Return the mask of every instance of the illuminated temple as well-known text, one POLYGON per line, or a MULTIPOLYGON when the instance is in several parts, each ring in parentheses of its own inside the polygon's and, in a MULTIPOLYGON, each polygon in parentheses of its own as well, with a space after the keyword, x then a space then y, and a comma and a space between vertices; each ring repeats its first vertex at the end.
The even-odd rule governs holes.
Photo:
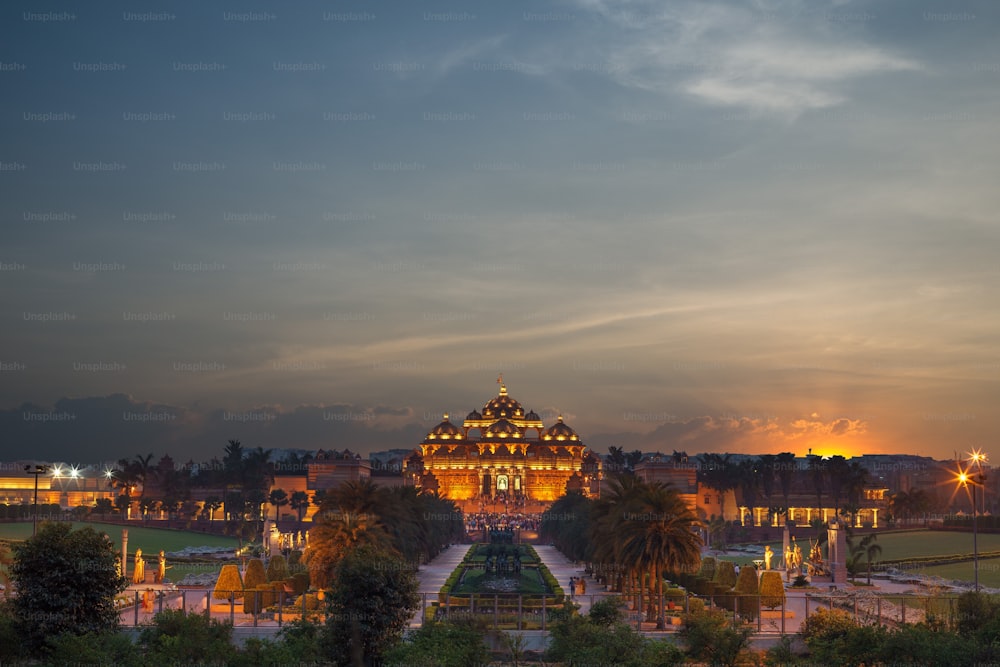
POLYGON ((599 457, 588 451, 575 431, 559 417, 556 423, 546 428, 538 414, 530 410, 526 413, 518 401, 509 396, 501 376, 499 394, 487 402, 480 411, 474 410, 468 414, 461 427, 452 423, 447 413, 419 445, 419 457, 410 463, 410 472, 419 487, 436 490, 440 495, 456 501, 490 502, 549 503, 564 495, 568 488, 578 490, 589 496, 596 496, 599 490, 601 467, 599 457))

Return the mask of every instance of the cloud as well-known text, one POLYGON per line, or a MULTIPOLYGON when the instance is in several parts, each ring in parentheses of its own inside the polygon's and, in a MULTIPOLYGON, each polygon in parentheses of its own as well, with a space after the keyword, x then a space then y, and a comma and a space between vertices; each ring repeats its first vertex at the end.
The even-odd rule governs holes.
POLYGON ((680 93, 702 103, 794 117, 806 111, 841 105, 850 99, 849 84, 857 78, 887 73, 922 70, 922 66, 912 59, 866 44, 856 32, 832 29, 831 22, 818 19, 822 8, 798 3, 782 3, 773 11, 757 11, 747 6, 696 2, 680 3, 667 8, 633 0, 584 1, 583 6, 618 29, 618 38, 611 40, 606 71, 622 85, 665 94, 680 93))

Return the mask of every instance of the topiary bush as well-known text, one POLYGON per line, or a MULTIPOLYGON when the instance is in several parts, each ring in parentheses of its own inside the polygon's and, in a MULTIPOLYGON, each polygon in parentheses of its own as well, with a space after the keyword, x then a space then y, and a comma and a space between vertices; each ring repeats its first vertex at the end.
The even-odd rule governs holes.
POLYGON ((288 565, 283 555, 279 554, 271 557, 268 563, 266 573, 267 581, 280 581, 286 579, 289 575, 288 565))
POLYGON ((715 571, 713 579, 716 583, 721 584, 729 588, 735 586, 737 579, 737 574, 735 569, 735 565, 732 561, 724 560, 719 560, 716 564, 715 571))
POLYGON ((784 604, 785 600, 785 589, 779 572, 775 571, 765 571, 761 574, 760 585, 761 605, 769 609, 774 609, 784 604))
POLYGON ((716 566, 716 559, 711 556, 706 556, 702 558, 701 567, 697 575, 711 581, 714 577, 716 566))
POLYGON ((248 561, 243 579, 243 585, 246 590, 254 589, 259 585, 267 582, 267 580, 263 563, 260 559, 252 559, 248 561))
POLYGON ((244 586, 238 567, 234 564, 227 564, 222 567, 212 595, 213 599, 217 599, 230 601, 242 598, 244 586))
POLYGON ((758 573, 756 569, 749 566, 744 566, 740 571, 734 590, 738 597, 738 611, 745 619, 752 620, 756 618, 758 609, 758 602, 757 597, 759 589, 758 573))
POLYGON ((306 592, 309 588, 310 582, 308 573, 303 572, 292 575, 293 587, 296 595, 300 595, 306 592))

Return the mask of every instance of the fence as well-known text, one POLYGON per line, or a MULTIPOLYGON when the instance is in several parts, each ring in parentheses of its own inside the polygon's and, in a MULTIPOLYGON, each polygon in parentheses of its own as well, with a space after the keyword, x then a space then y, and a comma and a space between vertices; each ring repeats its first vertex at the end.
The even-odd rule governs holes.
POLYGON ((326 603, 322 602, 324 595, 302 595, 297 603, 287 605, 286 594, 277 591, 255 590, 226 592, 228 599, 213 599, 213 590, 175 590, 132 591, 118 598, 119 619, 123 626, 132 627, 149 624, 155 614, 168 610, 182 610, 188 613, 198 613, 217 620, 227 621, 233 625, 243 625, 255 627, 266 625, 282 626, 286 623, 304 619, 325 622, 328 616, 326 603))
MULTIPOLYGON (((787 592, 785 600, 771 609, 762 603, 769 596, 728 594, 664 598, 665 631, 675 631, 681 627, 683 616, 691 610, 693 600, 699 600, 707 607, 722 610, 736 623, 762 634, 792 634, 798 632, 804 619, 819 609, 839 609, 850 613, 859 624, 897 627, 909 623, 932 622, 953 629, 958 621, 957 594, 919 595, 833 592, 787 592)), ((168 609, 178 609, 242 626, 278 626, 301 619, 325 622, 328 617, 327 606, 319 596, 304 595, 292 604, 267 599, 268 591, 236 591, 231 600, 213 600, 211 590, 179 590, 175 591, 132 591, 120 604, 120 619, 123 626, 139 626, 150 623, 155 614, 168 609), (245 600, 236 600, 235 595, 245 595, 245 600)), ((546 630, 563 612, 563 604, 554 604, 543 596, 512 594, 483 594, 439 597, 438 593, 421 593, 420 607, 409 623, 413 629, 433 620, 475 618, 498 630, 546 630)), ((626 601, 625 620, 642 632, 656 632, 655 611, 652 620, 646 607, 640 613, 630 601, 626 601)), ((614 594, 599 593, 572 597, 586 611, 597 602, 614 594)))

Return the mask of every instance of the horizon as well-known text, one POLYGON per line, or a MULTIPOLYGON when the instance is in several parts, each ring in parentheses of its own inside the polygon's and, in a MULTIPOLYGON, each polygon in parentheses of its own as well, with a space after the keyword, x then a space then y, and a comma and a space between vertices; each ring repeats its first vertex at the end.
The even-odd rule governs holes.
POLYGON ((110 460, 154 450, 184 461, 237 438, 248 447, 371 451, 415 447, 446 412, 456 421, 494 396, 501 372, 512 396, 550 425, 560 413, 592 451, 633 450, 861 455, 909 451, 939 460, 990 447, 998 434, 1000 295, 997 153, 1000 137, 1000 6, 978 0, 865 3, 842 0, 679 1, 557 0, 549 5, 451 0, 426 9, 395 0, 330 5, 310 0, 289 7, 254 1, 234 9, 186 4, 150 11, 117 0, 100 6, 12 4, 0 10, 0 84, 6 94, 0 121, 0 212, 7 221, 0 259, 3 328, 0 339, 0 438, 6 451, 52 460, 110 460))

